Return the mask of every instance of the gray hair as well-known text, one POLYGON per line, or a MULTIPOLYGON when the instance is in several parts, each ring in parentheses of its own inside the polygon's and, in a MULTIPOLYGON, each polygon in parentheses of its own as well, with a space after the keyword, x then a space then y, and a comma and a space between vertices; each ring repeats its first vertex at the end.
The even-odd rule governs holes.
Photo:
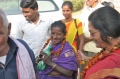
POLYGON ((0 16, 2 17, 3 21, 3 26, 7 28, 8 28, 9 23, 5 13, 1 8, 0 10, 0 16))

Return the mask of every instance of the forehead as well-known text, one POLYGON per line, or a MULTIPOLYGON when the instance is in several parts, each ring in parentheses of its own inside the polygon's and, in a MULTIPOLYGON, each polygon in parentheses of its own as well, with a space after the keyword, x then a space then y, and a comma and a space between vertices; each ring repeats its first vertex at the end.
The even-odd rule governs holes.
POLYGON ((29 8, 22 8, 22 11, 31 11, 33 9, 29 8))
POLYGON ((67 8, 68 9, 69 8, 70 10, 70 6, 66 4, 67 5, 65 5, 61 8, 65 8, 63 9, 67 8))
POLYGON ((62 32, 62 29, 60 27, 56 26, 57 27, 54 27, 50 30, 53 31, 62 32))
POLYGON ((94 28, 93 24, 89 21, 88 26, 90 31, 91 29, 91 31, 94 30, 98 30, 94 28))

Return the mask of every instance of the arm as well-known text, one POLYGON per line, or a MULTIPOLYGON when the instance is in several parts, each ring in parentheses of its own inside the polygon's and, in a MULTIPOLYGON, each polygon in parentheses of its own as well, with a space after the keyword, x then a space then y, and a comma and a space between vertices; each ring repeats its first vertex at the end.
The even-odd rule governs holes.
POLYGON ((85 56, 81 51, 77 51, 79 52, 75 53, 77 61, 81 61, 82 60, 87 61, 92 57, 85 56))
POLYGON ((22 25, 21 22, 17 24, 19 25, 16 26, 16 38, 18 39, 22 39, 23 37, 22 25))
POLYGON ((91 37, 84 37, 84 43, 89 43, 87 42, 93 41, 93 38, 91 37))
POLYGON ((84 40, 83 27, 82 25, 83 25, 81 21, 77 19, 76 18, 76 23, 78 23, 77 26, 78 30, 78 34, 79 40, 80 41, 78 46, 80 47, 78 48, 81 52, 82 50, 83 52, 84 40))
MULTIPOLYGON (((76 63, 74 63, 75 62, 73 58, 69 58, 70 56, 69 57, 62 57, 61 63, 58 64, 53 61, 52 61, 51 55, 48 55, 44 53, 43 55, 45 56, 41 59, 54 70, 51 72, 50 74, 52 74, 52 72, 55 72, 59 74, 61 74, 66 76, 72 76, 73 73, 73 71, 77 71, 77 68, 75 66, 77 66, 77 64, 76 63), (67 58, 69 58, 68 60, 67 58), (66 59, 66 61, 64 61, 66 59), (70 62, 71 61, 71 62, 70 62), (65 64, 66 64, 66 65, 65 64), (76 65, 75 64, 76 64, 76 65), (67 67, 66 67, 67 66, 67 67), (74 68, 73 67, 74 67, 74 68)), ((75 59, 75 56, 74 56, 75 59)), ((42 53, 41 53, 42 54, 42 53)))
POLYGON ((63 68, 55 63, 54 62, 50 62, 52 63, 48 66, 50 66, 54 69, 53 70, 58 72, 66 76, 72 76, 73 72, 73 71, 63 68))
POLYGON ((80 40, 79 46, 79 50, 82 51, 83 51, 84 41, 84 35, 82 34, 80 35, 79 36, 79 42, 80 40))

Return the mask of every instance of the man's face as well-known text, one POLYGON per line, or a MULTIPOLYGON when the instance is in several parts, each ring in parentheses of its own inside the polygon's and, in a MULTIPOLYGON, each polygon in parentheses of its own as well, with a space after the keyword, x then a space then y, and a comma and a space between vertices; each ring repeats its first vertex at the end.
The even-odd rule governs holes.
MULTIPOLYGON (((7 30, 6 26, 5 28, 4 26, 2 17, 0 15, 0 53, 4 53, 2 51, 6 50, 6 47, 8 38, 10 31, 10 29, 7 30)), ((11 27, 11 26, 10 25, 10 27, 11 27)))
POLYGON ((30 21, 34 20, 38 11, 38 9, 34 8, 36 9, 26 8, 22 8, 22 12, 27 21, 30 21))
POLYGON ((95 0, 86 0, 86 5, 90 7, 92 7, 95 2, 95 0))

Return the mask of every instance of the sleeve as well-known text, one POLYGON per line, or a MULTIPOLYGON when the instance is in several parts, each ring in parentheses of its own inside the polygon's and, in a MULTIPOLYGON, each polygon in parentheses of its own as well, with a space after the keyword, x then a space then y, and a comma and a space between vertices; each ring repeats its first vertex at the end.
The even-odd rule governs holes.
POLYGON ((16 38, 18 39, 22 39, 23 38, 23 34, 22 27, 23 24, 20 23, 24 23, 22 21, 18 23, 16 27, 16 38))
POLYGON ((78 35, 79 35, 83 34, 83 29, 82 22, 78 19, 76 19, 77 26, 78 30, 78 35))
POLYGON ((19 41, 25 46, 28 51, 33 64, 34 69, 37 74, 37 66, 35 62, 36 61, 35 56, 33 52, 27 44, 27 43, 20 39, 17 40, 19 41))

